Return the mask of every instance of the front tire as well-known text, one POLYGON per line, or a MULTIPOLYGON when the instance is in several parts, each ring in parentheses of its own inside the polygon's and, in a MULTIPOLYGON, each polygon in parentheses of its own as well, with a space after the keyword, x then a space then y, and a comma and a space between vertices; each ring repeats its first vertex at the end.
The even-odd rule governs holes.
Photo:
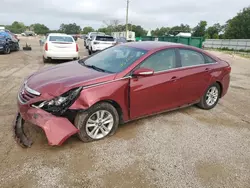
POLYGON ((19 44, 16 44, 16 46, 15 51, 19 51, 20 49, 19 44))
POLYGON ((5 54, 10 54, 11 50, 9 46, 6 46, 4 53, 5 54))
POLYGON ((213 83, 215 84, 210 85, 203 96, 200 101, 197 105, 201 108, 207 110, 209 110, 215 107, 219 100, 220 95, 221 93, 221 89, 219 84, 217 83, 213 83))
POLYGON ((78 134, 79 139, 84 142, 89 142, 99 140, 112 135, 115 133, 118 127, 119 121, 119 116, 117 110, 111 104, 104 102, 95 105, 86 111, 82 112, 79 112, 76 117, 74 123, 76 127, 80 130, 78 134))

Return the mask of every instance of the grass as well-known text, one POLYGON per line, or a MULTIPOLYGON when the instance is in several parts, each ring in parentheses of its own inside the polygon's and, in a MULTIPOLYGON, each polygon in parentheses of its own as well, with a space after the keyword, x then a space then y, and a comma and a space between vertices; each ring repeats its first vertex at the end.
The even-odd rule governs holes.
POLYGON ((242 50, 236 51, 228 49, 224 49, 218 48, 219 49, 213 48, 205 48, 206 50, 210 50, 217 51, 225 53, 232 55, 236 55, 246 58, 250 58, 250 51, 248 50, 249 51, 244 51, 242 50))

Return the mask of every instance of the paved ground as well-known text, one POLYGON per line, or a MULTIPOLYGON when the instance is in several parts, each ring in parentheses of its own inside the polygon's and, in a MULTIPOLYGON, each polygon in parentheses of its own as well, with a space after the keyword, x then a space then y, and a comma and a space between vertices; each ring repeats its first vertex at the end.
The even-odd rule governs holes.
MULTIPOLYGON (((102 141, 84 144, 74 137, 70 139, 61 147, 48 147, 44 134, 32 125, 35 142, 31 149, 22 149, 15 142, 12 136, 11 127, 16 111, 16 99, 18 88, 25 77, 44 66, 42 62, 41 49, 37 39, 21 39, 22 46, 27 40, 34 50, 14 52, 10 55, 0 55, 0 118, 1 122, 0 129, 0 187, 32 187, 36 188, 71 187, 113 187, 122 188, 141 187, 145 188, 150 187, 195 187, 199 188, 208 187, 231 187, 250 188, 250 182, 250 71, 250 60, 214 52, 220 57, 231 62, 232 68, 231 86, 229 92, 219 103, 217 107, 210 111, 205 111, 192 107, 132 122, 120 127, 115 135, 102 141)), ((80 40, 81 46, 81 55, 87 55, 80 40)), ((48 64, 47 67, 55 64, 48 64)))

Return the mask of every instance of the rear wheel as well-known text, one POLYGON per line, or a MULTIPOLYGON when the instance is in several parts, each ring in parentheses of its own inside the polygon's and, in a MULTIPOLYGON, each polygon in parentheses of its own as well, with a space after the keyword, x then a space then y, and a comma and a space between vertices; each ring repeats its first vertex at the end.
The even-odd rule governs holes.
POLYGON ((84 142, 89 142, 102 139, 106 137, 114 134, 118 127, 119 120, 119 116, 116 109, 110 104, 105 102, 104 103, 100 103, 95 105, 89 109, 87 111, 78 113, 75 119, 75 125, 80 131, 78 134, 79 139, 84 142))
POLYGON ((215 107, 219 100, 220 92, 221 94, 221 89, 218 83, 213 83, 215 84, 210 85, 201 99, 201 100, 198 104, 199 107, 203 109, 207 110, 211 109, 215 107))

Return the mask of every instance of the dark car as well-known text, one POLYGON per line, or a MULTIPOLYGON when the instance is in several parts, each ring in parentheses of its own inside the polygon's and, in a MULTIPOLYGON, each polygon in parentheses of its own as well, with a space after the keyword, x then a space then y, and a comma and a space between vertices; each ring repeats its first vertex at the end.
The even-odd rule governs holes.
POLYGON ((18 51, 19 49, 19 44, 17 39, 13 36, 8 33, 5 33, 1 32, 0 35, 0 52, 5 54, 9 54, 12 51, 18 51))
POLYGON ((231 67, 228 63, 207 52, 197 48, 176 43, 158 42, 133 42, 122 44, 108 48, 84 59, 63 64, 47 68, 31 75, 22 85, 18 95, 18 114, 16 119, 14 128, 17 138, 23 146, 31 146, 31 141, 27 138, 23 132, 23 124, 26 120, 40 127, 44 130, 50 145, 61 145, 66 139, 75 134, 84 142, 88 142, 102 139, 115 133, 119 124, 124 123, 139 118, 162 112, 176 109, 195 104, 197 104, 200 108, 208 110, 214 108, 218 102, 227 92, 229 87, 231 67))

